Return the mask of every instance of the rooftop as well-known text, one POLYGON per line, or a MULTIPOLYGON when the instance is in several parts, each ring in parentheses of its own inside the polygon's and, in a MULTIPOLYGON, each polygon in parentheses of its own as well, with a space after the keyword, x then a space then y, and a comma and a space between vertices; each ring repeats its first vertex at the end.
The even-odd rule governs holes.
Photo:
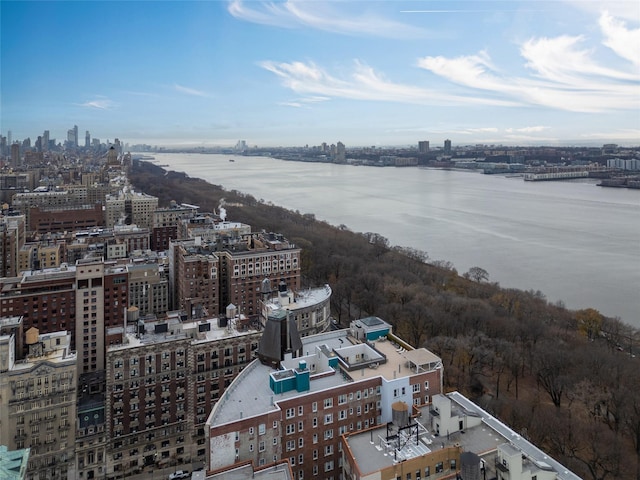
POLYGON ((292 390, 276 394, 271 389, 269 379, 274 370, 256 360, 249 364, 234 380, 214 407, 206 423, 219 425, 278 410, 277 402, 283 400, 305 395, 351 383, 376 377, 382 377, 389 380, 415 374, 417 369, 411 367, 404 355, 405 351, 383 337, 374 342, 365 343, 359 341, 350 335, 350 330, 337 330, 302 338, 302 356, 294 359, 289 355, 281 362, 284 370, 298 368, 300 361, 305 361, 310 371, 310 390, 302 392, 292 390), (332 366, 336 360, 340 362, 343 368, 338 370, 332 366), (362 354, 368 357, 362 361, 362 354), (356 353, 360 356, 356 360, 356 353))
POLYGON ((532 463, 541 468, 552 468, 557 474, 558 480, 578 480, 579 477, 526 440, 507 426, 459 393, 453 392, 446 395, 452 402, 452 412, 456 415, 467 415, 482 419, 478 425, 448 435, 437 435, 432 429, 430 424, 432 412, 430 406, 421 407, 419 416, 411 421, 414 427, 399 432, 393 425, 390 433, 387 425, 375 427, 365 431, 345 436, 347 445, 363 476, 375 472, 405 460, 427 454, 434 450, 449 447, 460 447, 463 451, 472 452, 482 457, 496 452, 498 447, 508 452, 519 452, 532 463), (394 434, 398 434, 398 438, 392 438, 394 434))
POLYGON ((261 479, 276 480, 292 480, 295 478, 292 474, 291 469, 287 461, 283 461, 269 466, 256 468, 250 463, 240 464, 216 472, 210 475, 206 475, 205 472, 194 472, 192 475, 192 480, 216 480, 220 479, 229 480, 261 479))
MULTIPOLYGON (((126 337, 127 343, 111 345, 107 348, 109 352, 182 339, 189 339, 194 343, 204 343, 216 340, 241 336, 259 332, 251 326, 243 315, 230 319, 208 318, 188 321, 178 312, 172 312, 167 318, 159 319, 154 316, 147 319, 141 319, 136 323, 128 324, 126 328, 126 337)), ((123 326, 108 329, 108 334, 113 335, 123 333, 123 326)))

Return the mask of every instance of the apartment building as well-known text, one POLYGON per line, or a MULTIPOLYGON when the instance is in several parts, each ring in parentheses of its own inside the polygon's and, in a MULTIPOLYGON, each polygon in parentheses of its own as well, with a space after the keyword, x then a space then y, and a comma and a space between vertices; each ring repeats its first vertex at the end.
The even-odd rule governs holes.
POLYGON ((137 473, 149 473, 153 469, 176 465, 203 465, 206 457, 205 422, 211 409, 233 380, 252 361, 261 333, 251 328, 247 319, 240 316, 229 318, 211 318, 189 321, 183 313, 175 312, 165 318, 146 317, 130 318, 126 331, 121 326, 117 329, 123 337, 122 344, 108 346, 106 377, 106 422, 109 441, 106 465, 107 479, 137 473))
POLYGON ((281 234, 263 232, 240 236, 240 240, 226 245, 217 253, 220 260, 220 300, 222 307, 233 303, 241 313, 251 317, 259 315, 261 309, 260 302, 262 295, 261 288, 263 280, 267 279, 274 283, 284 282, 288 289, 295 291, 300 290, 300 276, 301 266, 300 257, 301 249, 288 241, 281 234))
POLYGON ((357 338, 359 329, 354 322, 350 329, 334 331, 302 338, 297 335, 295 324, 285 318, 269 318, 257 352, 259 358, 241 372, 214 407, 207 421, 207 466, 213 470, 250 460, 256 467, 287 459, 296 478, 339 479, 342 467, 341 435, 389 422, 392 418, 392 402, 403 401, 409 405, 421 405, 430 401, 430 397, 442 391, 442 363, 438 357, 425 349, 407 350, 392 341, 391 325, 376 317, 367 319, 369 338, 363 341, 357 338))
POLYGON ((24 215, 18 215, 14 216, 0 216, 0 277, 13 276, 19 274, 19 252, 25 243, 26 237, 26 221, 24 215))
POLYGON ((150 195, 130 191, 126 191, 113 195, 105 195, 105 225, 110 228, 116 225, 121 224, 127 225, 134 224, 141 228, 145 228, 151 230, 153 227, 153 215, 158 207, 158 198, 150 195))
POLYGON ((37 328, 30 328, 26 333, 26 344, 29 352, 23 360, 16 360, 16 334, 0 335, 0 444, 7 445, 11 450, 30 448, 29 464, 26 478, 35 480, 75 478, 75 461, 74 450, 77 376, 76 355, 71 349, 71 335, 64 331, 40 334, 37 328))
POLYGON ((483 478, 496 478, 502 480, 578 480, 579 477, 458 392, 433 395, 431 405, 411 408, 402 401, 394 405, 393 422, 360 432, 348 433, 343 436, 343 452, 344 480, 423 480, 436 480, 442 478, 462 478, 466 480, 479 480, 483 478))

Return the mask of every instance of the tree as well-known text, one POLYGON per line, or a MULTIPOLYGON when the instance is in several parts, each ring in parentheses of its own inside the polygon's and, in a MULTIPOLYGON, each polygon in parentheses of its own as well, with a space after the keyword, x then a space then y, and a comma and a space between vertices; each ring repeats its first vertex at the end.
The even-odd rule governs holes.
POLYGON ((589 340, 593 340, 599 336, 603 322, 603 317, 598 310, 591 308, 580 310, 576 311, 576 317, 580 331, 586 335, 589 340))
POLYGON ((465 278, 468 278, 478 283, 484 282, 488 282, 489 278, 488 272, 484 269, 480 267, 474 266, 469 269, 469 271, 464 274, 465 278))

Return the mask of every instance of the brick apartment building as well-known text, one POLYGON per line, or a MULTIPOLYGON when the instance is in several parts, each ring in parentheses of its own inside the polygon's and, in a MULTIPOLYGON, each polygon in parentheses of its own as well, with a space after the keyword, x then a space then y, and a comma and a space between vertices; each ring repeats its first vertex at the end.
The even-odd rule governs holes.
POLYGON ((421 405, 429 402, 431 396, 442 391, 442 363, 438 357, 425 349, 407 350, 393 343, 390 325, 375 316, 352 322, 351 328, 300 338, 289 320, 277 318, 269 320, 257 351, 260 361, 255 361, 244 369, 214 407, 207 421, 207 465, 212 471, 239 462, 251 460, 256 467, 287 459, 297 479, 339 479, 341 474, 341 435, 392 421, 392 402, 403 401, 409 405, 421 405))

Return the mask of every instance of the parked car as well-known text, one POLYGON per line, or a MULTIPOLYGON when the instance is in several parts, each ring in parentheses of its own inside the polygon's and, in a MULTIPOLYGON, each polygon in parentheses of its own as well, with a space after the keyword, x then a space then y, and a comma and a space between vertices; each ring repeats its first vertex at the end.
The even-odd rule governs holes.
POLYGON ((186 471, 180 470, 177 471, 169 475, 168 480, 174 480, 185 479, 190 477, 190 473, 186 471))

